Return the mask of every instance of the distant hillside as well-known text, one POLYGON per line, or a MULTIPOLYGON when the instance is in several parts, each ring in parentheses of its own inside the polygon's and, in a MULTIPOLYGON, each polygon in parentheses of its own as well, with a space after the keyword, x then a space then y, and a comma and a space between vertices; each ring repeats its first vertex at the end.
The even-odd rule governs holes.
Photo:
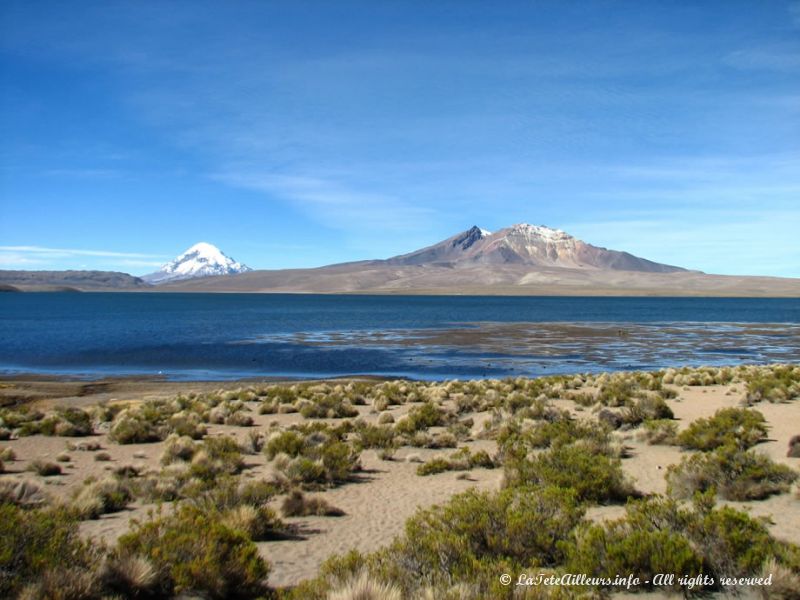
POLYGON ((164 291, 296 293, 453 294, 488 295, 554 295, 577 296, 593 295, 680 296, 767 296, 800 297, 800 279, 710 275, 648 260, 625 252, 593 246, 562 231, 542 226, 520 224, 493 232, 474 227, 431 246, 392 258, 337 264, 318 268, 262 271, 168 283, 158 287, 164 291))
POLYGON ((76 270, 58 271, 38 271, 0 270, 0 285, 13 287, 21 291, 105 291, 146 289, 151 286, 140 278, 122 272, 102 271, 80 271, 76 270))
POLYGON ((474 227, 428 247, 390 258, 337 264, 317 268, 254 271, 226 256, 215 247, 204 243, 195 245, 156 273, 141 279, 122 273, 91 271, 0 271, 0 284, 28 291, 77 290, 207 292, 419 294, 614 296, 703 296, 800 297, 800 279, 713 275, 652 261, 626 252, 594 246, 563 231, 539 225, 519 224, 493 232, 474 227))

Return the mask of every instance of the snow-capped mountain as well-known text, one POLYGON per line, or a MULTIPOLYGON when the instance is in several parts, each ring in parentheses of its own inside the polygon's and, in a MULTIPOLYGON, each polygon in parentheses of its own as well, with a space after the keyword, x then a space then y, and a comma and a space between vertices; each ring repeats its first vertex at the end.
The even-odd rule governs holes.
POLYGON ((172 261, 162 266, 157 272, 143 276, 144 280, 152 284, 203 277, 236 274, 251 271, 250 267, 235 261, 226 255, 214 245, 204 242, 200 242, 191 247, 172 261))
POLYGON ((402 265, 418 265, 433 264, 454 266, 471 264, 508 265, 516 264, 537 267, 556 267, 602 269, 665 273, 683 271, 683 269, 650 261, 630 254, 591 245, 561 230, 539 225, 521 223, 491 233, 476 226, 432 246, 407 254, 388 259, 388 263, 402 265))

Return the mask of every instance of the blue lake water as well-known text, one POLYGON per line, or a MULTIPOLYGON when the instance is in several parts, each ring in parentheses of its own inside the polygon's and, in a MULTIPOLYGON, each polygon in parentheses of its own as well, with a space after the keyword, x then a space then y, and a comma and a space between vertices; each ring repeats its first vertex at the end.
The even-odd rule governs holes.
POLYGON ((683 365, 800 362, 800 299, 369 296, 127 293, 4 293, 0 295, 0 369, 1 373, 33 372, 83 376, 132 375, 160 375, 177 379, 223 379, 243 377, 329 377, 362 374, 436 379, 528 375, 622 369, 644 369, 683 365))

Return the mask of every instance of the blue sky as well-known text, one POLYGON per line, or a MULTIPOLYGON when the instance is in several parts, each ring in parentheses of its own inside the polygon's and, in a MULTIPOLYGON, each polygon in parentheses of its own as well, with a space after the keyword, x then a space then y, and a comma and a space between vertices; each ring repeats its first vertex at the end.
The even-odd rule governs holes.
POLYGON ((256 2, 147 1, 114 2, 3 0, 0 9, 0 268, 100 268, 145 274, 199 240, 214 243, 236 259, 257 268, 303 267, 399 254, 433 243, 475 224, 491 230, 523 221, 561 228, 589 242, 669 263, 716 273, 800 276, 800 3, 775 1, 480 2, 476 1, 256 2))

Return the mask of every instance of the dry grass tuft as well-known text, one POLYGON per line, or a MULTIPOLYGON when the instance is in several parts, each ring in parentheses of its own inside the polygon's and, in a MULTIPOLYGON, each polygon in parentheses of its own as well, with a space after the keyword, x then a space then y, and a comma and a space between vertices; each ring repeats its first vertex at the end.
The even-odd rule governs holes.
POLYGON ((340 509, 331 505, 325 500, 319 496, 313 497, 307 497, 300 490, 295 490, 286 497, 281 506, 282 514, 287 517, 306 516, 342 516, 346 513, 340 509))
POLYGON ((402 600, 402 594, 399 588, 373 579, 365 572, 361 572, 355 577, 351 579, 338 588, 330 592, 328 596, 328 600, 402 600))
POLYGON ((43 505, 49 503, 49 498, 45 491, 35 482, 28 480, 15 480, 5 479, 0 481, 0 504, 7 503, 26 508, 43 505))
POLYGON ((38 459, 30 463, 28 469, 36 473, 41 476, 46 477, 58 475, 61 475, 62 471, 61 467, 57 464, 49 461, 38 459))

